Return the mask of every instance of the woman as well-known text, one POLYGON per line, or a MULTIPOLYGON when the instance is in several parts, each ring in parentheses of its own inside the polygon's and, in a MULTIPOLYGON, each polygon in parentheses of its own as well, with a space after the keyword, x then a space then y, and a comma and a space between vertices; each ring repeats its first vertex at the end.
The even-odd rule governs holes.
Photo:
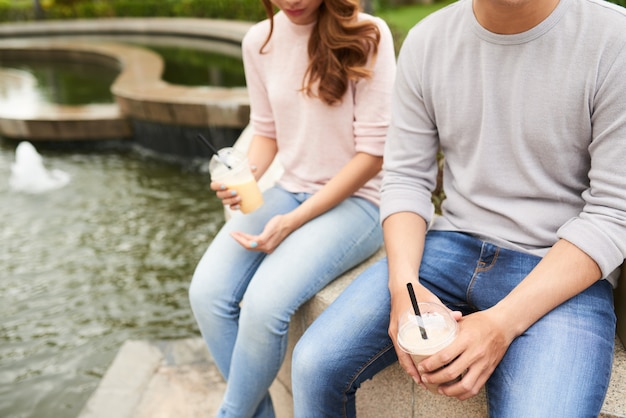
MULTIPOLYGON (((247 157, 258 180, 277 157, 285 171, 276 185, 264 193, 264 205, 250 214, 234 216, 222 228, 197 266, 190 288, 191 305, 201 332, 218 367, 228 383, 218 417, 274 417, 274 412, 268 390, 284 359, 290 317, 301 305, 338 276, 372 255, 383 244, 378 209, 383 147, 389 119, 390 94, 395 74, 395 56, 391 34, 384 21, 359 12, 358 0, 271 0, 262 0, 269 18, 250 28, 242 43, 244 64, 251 105, 251 123, 254 133, 247 157), (274 16, 274 5, 280 10, 274 16)), ((224 204, 236 210, 242 200, 235 192, 213 181, 211 187, 224 204)))

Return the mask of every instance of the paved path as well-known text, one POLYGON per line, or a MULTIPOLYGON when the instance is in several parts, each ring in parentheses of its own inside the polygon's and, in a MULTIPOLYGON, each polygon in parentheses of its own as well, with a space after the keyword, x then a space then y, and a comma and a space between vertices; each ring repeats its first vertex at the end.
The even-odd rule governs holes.
POLYGON ((186 339, 169 341, 144 341, 130 340, 124 343, 97 389, 88 401, 79 418, 102 418, 106 417, 131 418, 212 417, 217 410, 225 385, 201 339, 186 339))
MULTIPOLYGON (((81 412, 78 418, 206 418, 215 416, 225 389, 225 384, 203 342, 200 338, 163 341, 148 341, 130 340, 124 343, 98 387, 81 412)), ((277 418, 288 418, 292 415, 289 397, 280 384, 275 384, 271 390, 277 411, 277 418)))

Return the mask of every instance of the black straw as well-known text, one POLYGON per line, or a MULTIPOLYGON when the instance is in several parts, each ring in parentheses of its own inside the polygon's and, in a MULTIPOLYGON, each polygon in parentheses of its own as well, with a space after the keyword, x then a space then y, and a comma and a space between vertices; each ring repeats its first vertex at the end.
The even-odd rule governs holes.
POLYGON ((228 164, 220 157, 218 152, 216 148, 201 134, 198 133, 197 136, 216 156, 218 160, 224 164, 229 170, 233 168, 228 164))
MULTIPOLYGON (((419 310, 418 302, 417 301, 413 288, 412 283, 408 282, 407 285, 408 290, 413 307, 416 316, 419 316, 423 321, 423 319, 419 310)), ((423 322, 418 322, 418 323, 420 330, 421 335, 423 339, 428 339, 428 337, 425 329, 423 325, 423 322)))

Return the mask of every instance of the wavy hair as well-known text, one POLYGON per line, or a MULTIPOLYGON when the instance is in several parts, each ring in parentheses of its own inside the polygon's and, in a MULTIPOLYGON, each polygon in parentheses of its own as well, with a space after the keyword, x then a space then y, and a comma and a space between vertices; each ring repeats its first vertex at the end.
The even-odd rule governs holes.
MULTIPOLYGON (((347 90, 350 81, 371 77, 372 73, 369 61, 370 54, 374 60, 378 52, 378 46, 381 36, 377 25, 371 21, 358 21, 357 17, 360 10, 359 0, 324 0, 319 9, 319 14, 308 43, 309 64, 303 80, 302 90, 309 96, 318 97, 327 104, 332 105, 340 102, 347 90)), ((271 0, 262 0, 267 15, 270 22, 270 31, 267 38, 261 48, 259 53, 264 53, 264 49, 269 42, 273 32, 274 24, 273 20, 274 10, 271 0)))

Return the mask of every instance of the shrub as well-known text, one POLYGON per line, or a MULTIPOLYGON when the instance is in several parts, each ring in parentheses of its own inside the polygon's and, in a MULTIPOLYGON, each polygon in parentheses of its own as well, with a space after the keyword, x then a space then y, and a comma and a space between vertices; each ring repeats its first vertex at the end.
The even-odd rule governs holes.
MULTIPOLYGON (((259 0, 40 0, 46 19, 92 18, 105 17, 183 17, 216 18, 234 20, 257 21, 262 19, 266 16, 259 0)), ((35 19, 32 0, 0 0, 0 21, 22 21, 35 19)), ((376 13, 397 7, 398 4, 415 1, 411 0, 367 0, 376 13)), ((614 3, 626 7, 626 0, 606 0, 614 3)), ((417 7, 436 7, 438 3, 446 0, 436 0, 434 5, 417 7)))
MULTIPOLYGON (((258 21, 266 17, 260 0, 101 0, 49 0, 41 2, 46 19, 96 18, 101 17, 183 17, 216 18, 234 20, 258 21)), ((0 0, 0 21, 21 21, 34 19, 33 1, 13 0, 0 0)))

